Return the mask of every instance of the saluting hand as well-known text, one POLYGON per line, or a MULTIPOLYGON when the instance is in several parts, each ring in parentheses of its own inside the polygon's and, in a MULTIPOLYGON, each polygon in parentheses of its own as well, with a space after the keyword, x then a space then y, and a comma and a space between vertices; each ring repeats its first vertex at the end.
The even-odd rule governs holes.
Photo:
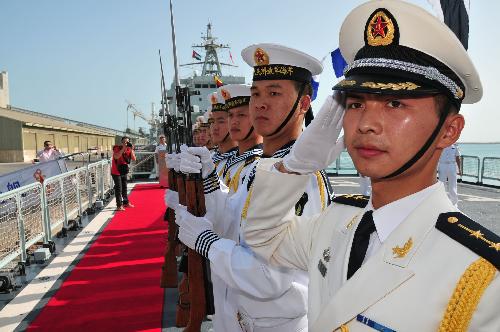
POLYGON ((343 137, 338 139, 340 133, 342 129, 344 110, 344 94, 337 94, 333 96, 328 96, 325 102, 315 118, 299 137, 293 146, 290 152, 283 160, 283 164, 287 171, 303 174, 309 174, 326 168, 331 165, 344 149, 344 144, 343 137))

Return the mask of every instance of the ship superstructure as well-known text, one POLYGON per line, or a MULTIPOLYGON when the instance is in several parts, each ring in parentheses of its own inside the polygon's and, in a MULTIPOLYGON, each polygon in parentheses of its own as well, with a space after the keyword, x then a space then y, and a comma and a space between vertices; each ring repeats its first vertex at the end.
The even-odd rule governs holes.
MULTIPOLYGON (((193 50, 193 58, 200 61, 183 64, 180 67, 191 66, 202 66, 201 74, 198 75, 196 70, 191 77, 180 79, 180 85, 189 87, 191 91, 197 91, 199 94, 191 96, 191 105, 195 106, 194 109, 196 111, 193 117, 204 114, 209 108, 210 104, 207 98, 208 94, 217 90, 216 77, 225 84, 245 84, 245 77, 241 76, 223 75, 222 67, 238 67, 232 64, 220 62, 218 51, 222 49, 230 49, 229 45, 216 42, 218 38, 212 35, 212 24, 208 22, 206 32, 202 37, 202 43, 192 45, 193 49, 203 50, 205 54, 202 62, 202 55, 193 50)), ((167 94, 171 97, 175 92, 174 82, 167 94)))

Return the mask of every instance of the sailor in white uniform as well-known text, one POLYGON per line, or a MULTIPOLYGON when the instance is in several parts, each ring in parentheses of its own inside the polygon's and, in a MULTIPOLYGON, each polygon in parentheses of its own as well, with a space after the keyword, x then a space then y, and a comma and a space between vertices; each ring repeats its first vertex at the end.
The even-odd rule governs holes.
POLYGON ((212 159, 216 166, 216 172, 219 177, 221 177, 226 163, 228 159, 237 153, 237 146, 236 142, 232 140, 229 134, 228 120, 228 115, 224 105, 224 101, 217 91, 216 91, 208 95, 212 107, 211 114, 209 119, 211 142, 218 147, 215 154, 212 155, 212 159))
POLYGON ((457 182, 457 166, 458 168, 458 173, 462 174, 461 173, 460 153, 456 144, 454 144, 444 149, 439 160, 438 169, 439 180, 443 182, 449 197, 452 202, 456 207, 458 203, 457 182))
MULTIPOLYGON (((259 192, 252 189, 257 160, 245 167, 245 172, 240 178, 236 191, 227 199, 223 208, 216 208, 215 216, 208 210, 205 218, 197 218, 180 209, 176 212, 179 228, 179 237, 184 243, 210 259, 213 274, 222 279, 229 287, 227 296, 235 300, 237 305, 237 317, 243 331, 307 331, 307 273, 294 269, 283 269, 271 267, 253 254, 239 238, 240 225, 246 223, 246 208, 252 196, 260 196, 259 192), (220 233, 221 228, 227 231, 227 237, 220 233)), ((305 115, 309 110, 312 89, 310 83, 313 74, 319 74, 322 69, 321 63, 312 57, 299 51, 275 44, 261 44, 248 47, 242 53, 244 60, 254 67, 254 79, 250 101, 250 114, 256 132, 264 137, 263 147, 264 153, 263 158, 281 158, 288 154, 301 131, 305 115)), ((323 171, 308 175, 308 183, 289 212, 298 215, 314 215, 327 207, 330 202, 331 189, 323 171)), ((195 167, 191 158, 181 158, 181 170, 202 169, 202 174, 208 174, 213 167, 206 157, 200 156, 202 165, 195 167)), ((208 204, 211 199, 206 195, 207 208, 220 206, 216 202, 208 204)), ((221 191, 216 189, 212 194, 221 191)))
MULTIPOLYGON (((214 165, 210 166, 212 170, 210 175, 204 174, 205 203, 207 210, 206 217, 214 221, 214 231, 222 237, 236 241, 239 237, 239 224, 231 221, 237 219, 233 214, 228 200, 238 189, 241 178, 245 176, 250 165, 262 155, 262 137, 255 132, 250 120, 248 105, 250 97, 250 86, 246 85, 232 84, 219 88, 219 94, 224 102, 224 108, 228 115, 228 123, 230 139, 238 143, 238 152, 227 159, 224 164, 220 179, 214 165)), ((237 317, 237 306, 234 302, 227 285, 213 270, 211 276, 213 287, 215 314, 213 321, 214 331, 238 331, 240 327, 237 317)), ((210 163, 208 150, 201 148, 191 148, 182 155, 183 161, 182 171, 186 173, 193 173, 201 170, 200 158, 210 163)), ((215 265, 211 264, 212 270, 215 265)))
POLYGON ((238 151, 228 159, 224 166, 221 178, 223 182, 232 192, 236 191, 247 166, 262 155, 262 137, 256 133, 250 120, 248 106, 250 98, 250 86, 243 84, 230 84, 219 87, 218 93, 224 101, 225 109, 228 114, 228 125, 230 138, 234 141, 238 143, 238 151))
POLYGON ((478 224, 462 213, 450 202, 442 184, 435 177, 441 151, 458 140, 464 125, 464 117, 458 113, 462 103, 475 103, 482 98, 482 88, 479 76, 467 53, 452 31, 425 10, 405 1, 393 0, 377 0, 368 2, 354 9, 345 19, 340 32, 340 49, 348 64, 344 79, 333 88, 342 94, 336 95, 330 108, 322 110, 296 143, 290 155, 281 161, 262 160, 259 164, 253 188, 260 194, 253 196, 248 209, 247 222, 243 224, 245 240, 258 256, 279 266, 309 270, 309 331, 500 331, 500 275, 500 237, 478 224), (330 163, 329 152, 343 141, 336 142, 342 112, 345 145, 357 169, 372 179, 372 196, 351 195, 339 196, 322 214, 312 217, 294 216, 288 211, 308 181, 307 174, 330 163), (310 163, 296 163, 296 159, 310 160, 310 163), (315 144, 318 150, 306 149, 315 144))

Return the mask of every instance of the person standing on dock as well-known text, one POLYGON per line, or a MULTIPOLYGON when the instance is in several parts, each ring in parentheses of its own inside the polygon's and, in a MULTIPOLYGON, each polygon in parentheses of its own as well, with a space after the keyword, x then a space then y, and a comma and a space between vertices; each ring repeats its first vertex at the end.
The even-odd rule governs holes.
POLYGON ((163 188, 168 187, 168 182, 166 162, 167 147, 166 138, 164 134, 159 135, 159 141, 155 149, 156 171, 156 175, 159 180, 159 185, 163 188))
POLYGON ((282 267, 309 271, 309 331, 500 331, 500 237, 463 214, 451 203, 442 184, 436 177, 438 162, 443 150, 458 141, 466 120, 459 112, 462 104, 474 104, 482 98, 483 90, 479 75, 465 49, 451 30, 428 11, 406 1, 394 0, 367 1, 350 12, 341 26, 339 47, 348 64, 344 79, 334 86, 334 108, 320 111, 294 145, 294 149, 310 156, 310 164, 296 165, 286 157, 281 160, 260 160, 253 188, 260 193, 252 197, 243 227, 246 243, 259 258, 282 267), (372 196, 346 195, 335 197, 332 204, 320 214, 310 217, 291 215, 289 211, 301 194, 311 173, 332 163, 327 153, 340 143, 335 136, 339 124, 332 119, 343 116, 344 143, 357 170, 372 179, 372 196))
MULTIPOLYGON (((211 158, 211 153, 208 148, 188 148, 186 152, 181 153, 181 160, 180 171, 188 173, 197 173, 202 166, 200 159, 211 164, 211 173, 204 175, 205 204, 207 208, 206 218, 213 222, 215 232, 224 238, 235 241, 239 240, 239 221, 241 212, 233 205, 241 202, 233 199, 234 194, 242 183, 253 164, 262 154, 262 137, 256 133, 249 116, 250 86, 241 84, 229 84, 219 88, 220 93, 224 100, 224 105, 229 117, 230 138, 238 144, 238 153, 230 157, 225 164, 221 179, 216 173, 214 164, 209 162, 211 158)), ((234 302, 234 292, 229 289, 225 281, 217 275, 215 266, 210 264, 212 270, 211 277, 212 282, 215 308, 215 315, 212 319, 214 330, 222 332, 226 331, 231 332, 240 330, 237 318, 237 307, 234 302)))
POLYGON ((460 158, 460 153, 456 143, 442 150, 442 154, 439 160, 438 169, 439 180, 443 182, 449 197, 452 202, 456 207, 458 203, 457 182, 457 167, 458 169, 458 174, 462 174, 460 158))
POLYGON ((58 159, 64 155, 58 148, 51 143, 53 142, 46 140, 48 141, 44 141, 44 149, 38 151, 36 155, 39 162, 47 162, 52 160, 56 160, 58 159))
POLYGON ((125 210, 124 207, 134 208, 134 206, 128 201, 127 186, 127 178, 129 171, 129 165, 132 160, 135 162, 136 158, 132 143, 131 144, 128 137, 125 136, 121 138, 121 144, 113 146, 113 153, 111 173, 114 184, 114 188, 116 203, 116 210, 121 211, 125 210))
POLYGON ((370 178, 361 174, 359 176, 360 193, 365 196, 370 196, 371 194, 371 182, 370 178))
MULTIPOLYGON (((233 312, 232 300, 237 305, 233 319, 237 319, 243 331, 266 332, 307 331, 307 273, 294 269, 282 269, 273 267, 256 257, 246 245, 240 227, 246 223, 246 210, 250 201, 261 193, 253 188, 256 167, 260 161, 271 157, 281 158, 289 154, 296 140, 301 135, 307 112, 312 112, 310 106, 313 90, 311 82, 312 76, 320 74, 322 70, 321 62, 311 56, 300 51, 276 44, 258 44, 249 46, 242 51, 243 60, 254 68, 253 82, 250 90, 249 113, 255 132, 263 137, 263 153, 261 159, 250 162, 237 186, 230 186, 237 191, 229 197, 227 203, 218 208, 219 204, 207 204, 207 217, 196 217, 181 208, 176 211, 176 219, 179 226, 179 239, 210 260, 212 272, 228 286, 228 291, 220 295, 228 297, 224 306, 232 308, 224 313, 233 312), (232 237, 219 231, 221 229, 235 229, 232 237), (210 208, 217 209, 215 218, 210 208)), ((312 216, 327 208, 331 198, 331 188, 323 170, 308 175, 308 183, 293 207, 287 210, 291 214, 312 216)), ((198 158, 192 149, 192 157, 181 158, 181 170, 188 164, 187 173, 200 168, 204 179, 206 198, 208 203, 207 193, 220 193, 225 181, 217 181, 214 170, 215 166, 208 157, 208 151, 198 158)), ((327 102, 323 108, 329 109, 331 103, 327 102)), ((280 186, 276 186, 274 190, 280 190, 280 186)), ((227 105, 232 103, 228 98, 227 105)))

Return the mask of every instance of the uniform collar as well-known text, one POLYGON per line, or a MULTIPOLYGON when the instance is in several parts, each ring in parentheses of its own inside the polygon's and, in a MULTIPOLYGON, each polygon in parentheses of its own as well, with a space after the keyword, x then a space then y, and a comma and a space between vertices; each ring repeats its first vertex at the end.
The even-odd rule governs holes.
POLYGON ((274 152, 272 156, 267 155, 263 154, 262 157, 263 158, 282 158, 289 153, 295 142, 295 140, 292 140, 290 141, 281 147, 275 152, 274 152))
POLYGON ((441 185, 439 181, 434 184, 420 191, 395 201, 376 209, 373 208, 371 197, 365 211, 373 210, 373 217, 376 229, 380 242, 384 242, 389 236, 411 213, 419 205, 441 185))

